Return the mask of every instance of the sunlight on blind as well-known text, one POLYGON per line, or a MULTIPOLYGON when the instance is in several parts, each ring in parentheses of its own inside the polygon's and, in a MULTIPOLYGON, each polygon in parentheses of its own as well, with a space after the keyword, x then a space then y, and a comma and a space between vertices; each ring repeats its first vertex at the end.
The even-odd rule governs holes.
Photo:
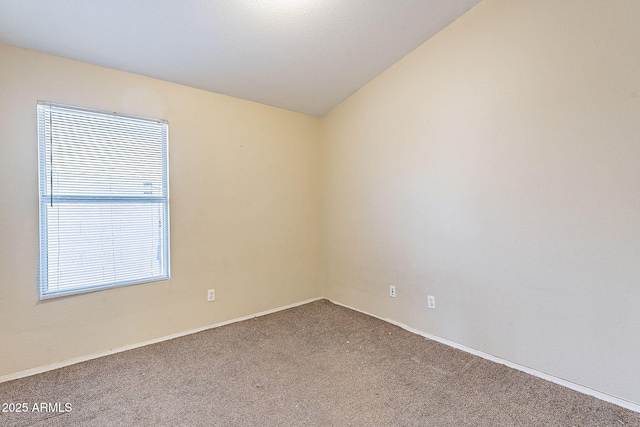
POLYGON ((38 102, 38 124, 40 167, 41 260, 40 267, 40 297, 44 298, 131 284, 167 279, 169 275, 168 178, 168 131, 166 122, 157 120, 126 116, 48 103, 38 102))

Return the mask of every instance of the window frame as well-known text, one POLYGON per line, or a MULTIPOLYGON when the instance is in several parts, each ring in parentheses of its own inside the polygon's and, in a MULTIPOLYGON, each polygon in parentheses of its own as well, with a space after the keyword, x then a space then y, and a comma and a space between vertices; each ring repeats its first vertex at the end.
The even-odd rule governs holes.
MULTIPOLYGON (((40 251, 38 286, 39 299, 42 300, 146 283, 170 280, 170 211, 169 188, 169 136, 168 121, 164 120, 49 102, 38 100, 37 105, 38 152, 39 219, 40 251), (46 112, 51 109, 72 111, 77 114, 104 118, 115 117, 123 121, 155 123, 161 126, 160 131, 162 183, 162 195, 150 197, 89 195, 70 196, 66 195, 56 195, 52 186, 50 192, 46 179, 53 179, 53 172, 48 173, 47 145, 52 143, 45 130, 46 112), (91 204, 150 203, 160 204, 161 236, 158 240, 162 246, 160 263, 161 274, 127 280, 111 282, 107 281, 98 285, 67 287, 58 285, 57 289, 50 289, 49 264, 49 203, 52 207, 56 202, 61 203, 91 204)), ((49 115, 49 136, 51 137, 51 119, 49 115)))

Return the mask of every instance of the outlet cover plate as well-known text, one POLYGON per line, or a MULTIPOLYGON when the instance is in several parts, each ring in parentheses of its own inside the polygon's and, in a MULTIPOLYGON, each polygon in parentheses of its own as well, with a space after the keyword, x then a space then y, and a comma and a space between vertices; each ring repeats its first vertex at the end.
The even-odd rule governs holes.
POLYGON ((435 296, 433 296, 429 295, 427 299, 428 307, 430 309, 434 309, 436 308, 435 301, 435 296))

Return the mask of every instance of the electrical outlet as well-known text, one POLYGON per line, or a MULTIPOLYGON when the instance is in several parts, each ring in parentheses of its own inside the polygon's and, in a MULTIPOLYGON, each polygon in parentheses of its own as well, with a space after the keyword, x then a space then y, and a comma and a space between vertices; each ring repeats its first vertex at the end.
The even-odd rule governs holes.
POLYGON ((429 295, 427 299, 428 304, 428 308, 430 309, 434 309, 436 308, 435 301, 435 296, 433 296, 429 295))
POLYGON ((207 301, 214 301, 215 299, 215 290, 213 289, 211 289, 207 291, 207 301))
POLYGON ((393 285, 391 285, 389 289, 389 296, 395 298, 396 296, 396 287, 393 285))

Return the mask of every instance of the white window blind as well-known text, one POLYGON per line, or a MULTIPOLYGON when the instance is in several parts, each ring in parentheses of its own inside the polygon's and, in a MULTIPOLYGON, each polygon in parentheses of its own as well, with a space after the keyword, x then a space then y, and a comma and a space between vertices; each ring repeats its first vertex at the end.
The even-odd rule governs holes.
POLYGON ((168 126, 166 121, 128 116, 42 102, 38 102, 39 172, 40 202, 40 262, 39 287, 41 299, 145 282, 169 279, 169 205, 168 182, 168 126))

